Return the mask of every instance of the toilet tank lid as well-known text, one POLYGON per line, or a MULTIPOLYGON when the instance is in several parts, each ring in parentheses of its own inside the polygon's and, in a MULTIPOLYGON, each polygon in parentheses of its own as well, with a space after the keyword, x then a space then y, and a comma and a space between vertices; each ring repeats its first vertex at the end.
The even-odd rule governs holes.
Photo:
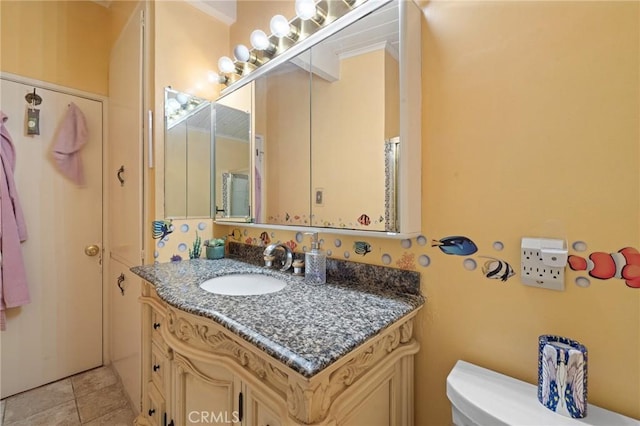
POLYGON ((533 385, 473 364, 459 360, 447 377, 447 396, 453 405, 466 416, 479 425, 529 425, 533 426, 546 425, 583 425, 606 426, 616 425, 625 426, 640 426, 640 421, 588 404, 587 415, 584 419, 574 419, 552 412, 541 404, 537 398, 537 386, 533 385))

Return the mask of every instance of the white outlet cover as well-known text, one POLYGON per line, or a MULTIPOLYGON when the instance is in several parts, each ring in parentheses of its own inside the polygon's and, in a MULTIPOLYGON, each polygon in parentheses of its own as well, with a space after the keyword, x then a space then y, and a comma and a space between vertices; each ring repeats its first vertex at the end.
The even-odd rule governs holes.
POLYGON ((520 276, 523 284, 530 286, 560 291, 564 291, 564 278, 565 266, 552 266, 545 263, 543 253, 543 247, 545 251, 552 249, 560 253, 560 257, 566 258, 566 243, 562 240, 558 240, 539 238, 523 238, 521 248, 521 272, 520 276))

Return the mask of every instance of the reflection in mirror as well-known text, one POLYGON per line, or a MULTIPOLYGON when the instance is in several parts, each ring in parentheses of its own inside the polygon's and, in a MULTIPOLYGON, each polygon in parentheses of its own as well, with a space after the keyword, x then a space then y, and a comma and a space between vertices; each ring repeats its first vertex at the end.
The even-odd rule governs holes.
POLYGON ((214 141, 215 151, 215 192, 216 220, 223 220, 247 222, 251 220, 251 142, 251 129, 252 85, 248 85, 228 95, 217 100, 214 105, 215 127, 214 141))
POLYGON ((256 186, 255 217, 256 223, 287 225, 311 225, 310 196, 310 96, 309 91, 310 73, 291 61, 281 65, 255 81, 256 102, 255 109, 256 149, 256 165, 255 182, 256 186))
POLYGON ((392 232, 398 232, 397 215, 397 176, 400 138, 399 41, 399 21, 398 2, 391 2, 322 41, 256 80, 256 133, 263 140, 264 164, 257 158, 257 175, 264 179, 266 189, 263 193, 264 216, 256 215, 256 222, 281 225, 295 225, 392 232))
POLYGON ((184 218, 211 217, 211 196, 212 188, 211 184, 212 142, 212 111, 210 101, 166 88, 165 93, 165 177, 164 182, 165 218, 184 218))
POLYGON ((312 206, 312 226, 397 232, 395 215, 396 182, 395 175, 400 130, 399 125, 400 104, 399 91, 399 19, 398 4, 393 2, 357 21, 311 48, 310 61, 313 70, 311 90, 311 117, 311 188, 314 194, 312 206))

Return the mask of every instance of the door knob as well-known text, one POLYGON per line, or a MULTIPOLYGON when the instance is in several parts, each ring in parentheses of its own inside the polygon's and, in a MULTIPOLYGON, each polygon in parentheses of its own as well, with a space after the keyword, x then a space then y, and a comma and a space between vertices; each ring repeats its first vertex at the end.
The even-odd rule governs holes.
POLYGON ((90 245, 85 247, 84 251, 87 256, 95 256, 99 254, 100 250, 99 246, 97 245, 90 245))

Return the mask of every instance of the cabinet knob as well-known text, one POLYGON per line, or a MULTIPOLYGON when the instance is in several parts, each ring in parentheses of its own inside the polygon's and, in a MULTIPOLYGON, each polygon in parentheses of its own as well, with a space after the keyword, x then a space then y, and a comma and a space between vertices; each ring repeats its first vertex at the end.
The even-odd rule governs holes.
POLYGON ((153 324, 153 328, 156 329, 158 329, 160 327, 160 323, 157 323, 157 322, 153 324))
POLYGON ((154 372, 159 370, 160 369, 160 365, 156 365, 158 364, 154 365, 153 366, 153 370, 154 372))
POLYGON ((155 409, 149 409, 148 412, 149 416, 151 416, 155 413, 155 409))

